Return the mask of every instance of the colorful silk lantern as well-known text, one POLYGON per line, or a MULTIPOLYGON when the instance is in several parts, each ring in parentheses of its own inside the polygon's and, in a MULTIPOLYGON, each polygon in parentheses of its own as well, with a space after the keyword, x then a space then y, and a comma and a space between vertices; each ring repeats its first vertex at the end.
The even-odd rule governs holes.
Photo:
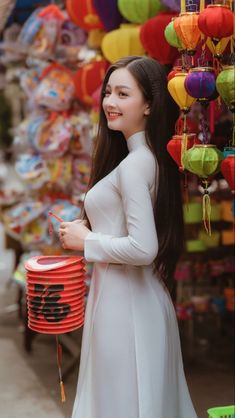
POLYGON ((165 9, 165 8, 159 0, 118 0, 118 7, 122 15, 129 21, 133 23, 137 23, 141 24, 156 15, 161 11, 165 9))
POLYGON ((193 134, 179 135, 174 135, 170 140, 167 145, 167 150, 168 152, 176 163, 181 171, 185 168, 184 167, 182 159, 184 152, 188 149, 192 148, 192 146, 199 142, 196 138, 196 134, 192 133, 193 134))
POLYGON ((200 14, 198 20, 198 26, 201 32, 208 37, 211 38, 219 39, 231 36, 233 35, 234 19, 233 13, 229 6, 218 4, 214 4, 212 5, 208 5, 200 14))
POLYGON ((174 77, 168 82, 168 89, 171 95, 180 108, 183 112, 183 113, 187 113, 189 110, 192 104, 195 103, 196 100, 197 99, 189 95, 185 88, 185 80, 188 74, 189 73, 182 72, 180 73, 176 73, 174 77))
POLYGON ((220 166, 223 159, 223 153, 216 148, 216 146, 212 144, 197 144, 188 150, 184 152, 182 159, 185 168, 192 173, 198 175, 202 180, 202 184, 204 189, 203 202, 203 219, 205 228, 208 234, 211 235, 211 230, 210 217, 211 211, 210 198, 208 189, 209 183, 209 177, 214 175, 220 170, 220 166))
POLYGON ((172 70, 168 73, 167 78, 168 81, 170 81, 177 73, 181 73, 182 71, 182 67, 178 66, 174 66, 172 70))
POLYGON ((76 97, 83 103, 87 105, 92 105, 93 100, 92 99, 92 95, 102 82, 106 71, 108 67, 107 61, 103 60, 99 60, 95 61, 92 61, 86 64, 82 67, 78 69, 74 76, 74 81, 76 88, 76 97))
POLYGON ((217 75, 216 83, 216 87, 220 95, 226 104, 232 112, 235 112, 235 66, 225 66, 218 76, 217 75))
POLYGON ((199 13, 195 12, 188 12, 184 13, 181 13, 173 22, 176 33, 183 47, 189 55, 193 55, 199 42, 201 37, 201 33, 198 27, 198 21, 199 13))
POLYGON ((104 35, 105 37, 106 32, 102 30, 98 29, 93 29, 89 31, 87 40, 87 44, 89 48, 91 48, 96 49, 101 47, 101 45, 104 35))
POLYGON ((120 58, 131 55, 144 55, 145 53, 144 47, 142 46, 139 35, 140 27, 135 25, 129 24, 122 24, 119 29, 110 32, 105 35, 102 41, 101 47, 103 54, 106 59, 112 63, 116 62, 120 58))
POLYGON ((164 33, 166 39, 169 44, 174 47, 180 49, 182 49, 182 46, 180 41, 175 31, 173 21, 171 21, 166 27, 164 33))
POLYGON ((212 97, 216 90, 215 79, 215 74, 213 68, 205 67, 198 67, 190 70, 185 80, 185 88, 191 96, 201 100, 210 99, 208 98, 212 97))
POLYGON ((81 28, 87 31, 94 29, 103 29, 103 25, 93 5, 93 0, 66 0, 66 9, 68 14, 72 21, 76 24, 81 28))
POLYGON ((179 55, 179 53, 176 48, 172 47, 167 41, 164 33, 166 26, 170 23, 172 18, 176 16, 174 13, 163 12, 150 19, 141 26, 140 33, 140 39, 143 46, 150 56, 158 60, 162 64, 172 64, 179 55))
POLYGON ((222 161, 221 166, 221 172, 228 184, 231 189, 232 193, 235 194, 235 154, 230 154, 222 161))
POLYGON ((107 5, 107 0, 93 0, 93 3, 96 10, 101 20, 106 31, 108 32, 115 29, 119 27, 119 26, 123 21, 123 17, 120 13, 117 6, 117 0, 109 0, 107 5))

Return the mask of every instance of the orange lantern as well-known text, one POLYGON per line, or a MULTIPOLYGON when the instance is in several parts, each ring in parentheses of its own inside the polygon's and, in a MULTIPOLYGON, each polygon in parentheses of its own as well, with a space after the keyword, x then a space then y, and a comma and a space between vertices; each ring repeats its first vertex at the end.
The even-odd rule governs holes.
POLYGON ((76 24, 81 28, 87 31, 94 29, 103 29, 103 25, 99 17, 94 8, 92 0, 66 0, 66 9, 68 14, 72 21, 76 24))
POLYGON ((78 69, 74 76, 74 81, 76 88, 76 97, 83 103, 87 105, 92 105, 93 102, 92 95, 95 91, 102 83, 105 73, 108 67, 108 62, 105 60, 97 60, 86 64, 82 67, 78 69))
POLYGON ((186 51, 189 55, 193 55, 199 42, 201 37, 201 33, 199 29, 198 24, 199 12, 186 12, 185 13, 181 13, 178 17, 174 19, 173 24, 174 22, 174 28, 177 35, 181 42, 182 46, 186 51))

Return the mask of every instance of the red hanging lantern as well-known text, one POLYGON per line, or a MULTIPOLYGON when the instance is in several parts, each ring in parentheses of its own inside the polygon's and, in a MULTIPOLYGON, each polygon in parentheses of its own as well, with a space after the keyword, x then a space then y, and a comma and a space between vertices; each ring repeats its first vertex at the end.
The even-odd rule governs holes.
POLYGON ((92 95, 102 83, 104 76, 109 64, 106 60, 100 60, 98 61, 93 61, 89 63, 78 69, 74 76, 74 81, 76 88, 76 97, 83 103, 87 105, 92 105, 93 102, 92 95))
MULTIPOLYGON (((184 145, 185 135, 174 135, 167 145, 167 150, 168 152, 171 156, 178 166, 180 170, 184 169, 182 161, 182 156, 184 149, 184 145)), ((193 148, 191 147, 195 144, 200 143, 200 141, 196 138, 196 134, 194 133, 190 133, 192 134, 186 134, 186 139, 185 150, 188 149, 193 148)))
POLYGON ((221 171, 228 184, 231 189, 233 194, 235 194, 235 156, 234 154, 230 154, 222 161, 221 166, 221 171))
POLYGON ((176 16, 176 13, 163 12, 148 20, 141 26, 140 33, 140 39, 143 46, 150 56, 158 60, 162 64, 172 64, 179 55, 178 50, 170 45, 167 41, 164 33, 166 26, 170 23, 172 18, 176 16))
POLYGON ((210 38, 220 39, 226 37, 233 36, 234 18, 233 13, 229 6, 218 4, 213 4, 207 6, 200 14, 198 20, 198 26, 201 32, 205 35, 210 38))
POLYGON ((94 29, 104 29, 103 24, 100 19, 94 7, 92 0, 66 0, 66 9, 69 16, 73 22, 81 28, 87 31, 94 29))

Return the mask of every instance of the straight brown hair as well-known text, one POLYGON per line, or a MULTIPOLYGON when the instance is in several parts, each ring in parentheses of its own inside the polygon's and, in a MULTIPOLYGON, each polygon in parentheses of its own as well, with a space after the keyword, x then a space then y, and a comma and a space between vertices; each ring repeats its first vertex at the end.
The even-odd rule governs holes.
POLYGON ((106 118, 102 106, 106 85, 112 72, 120 68, 127 68, 135 79, 146 100, 150 105, 150 113, 147 118, 145 134, 147 143, 156 158, 159 168, 158 189, 154 206, 154 215, 159 244, 159 250, 154 263, 155 271, 167 285, 171 288, 174 271, 183 246, 183 222, 181 196, 179 172, 176 165, 168 154, 166 146, 174 131, 175 123, 178 116, 178 109, 169 95, 167 88, 167 72, 165 67, 152 58, 140 56, 130 56, 122 59, 109 67, 103 81, 100 108, 100 114, 97 137, 94 146, 90 180, 88 190, 114 169, 127 156, 128 152, 126 140, 121 132, 108 129, 106 118))

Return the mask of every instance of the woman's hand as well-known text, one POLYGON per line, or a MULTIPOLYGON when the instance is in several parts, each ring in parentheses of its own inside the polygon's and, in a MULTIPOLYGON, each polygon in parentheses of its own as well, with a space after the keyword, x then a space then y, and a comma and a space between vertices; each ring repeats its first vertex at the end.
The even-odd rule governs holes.
POLYGON ((82 251, 84 250, 84 241, 86 237, 90 231, 86 226, 87 222, 82 220, 76 220, 72 222, 62 222, 60 225, 59 232, 59 236, 61 244, 64 249, 68 249, 82 251))

